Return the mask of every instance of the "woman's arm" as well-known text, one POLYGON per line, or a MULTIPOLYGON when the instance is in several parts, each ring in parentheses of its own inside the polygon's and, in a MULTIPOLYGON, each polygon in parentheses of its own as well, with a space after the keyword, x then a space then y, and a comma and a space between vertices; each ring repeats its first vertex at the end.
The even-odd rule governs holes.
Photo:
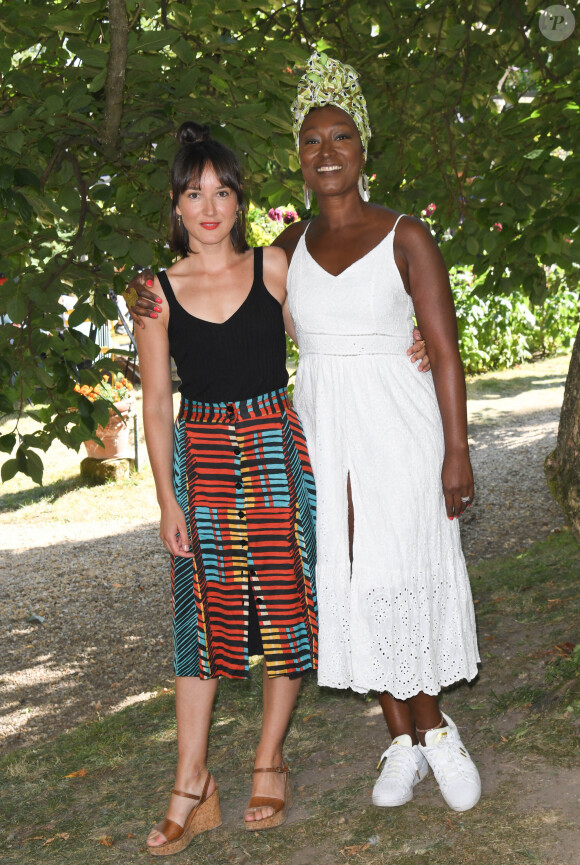
MULTIPOLYGON (((143 416, 146 442, 156 487, 157 497, 161 512, 160 536, 166 548, 174 556, 191 557, 187 528, 184 514, 176 499, 173 484, 173 406, 169 346, 167 329, 168 313, 161 313, 161 326, 138 329, 136 333, 143 398, 143 416)), ((161 287, 156 279, 154 290, 161 293, 161 287)))
POLYGON ((284 323, 285 328, 292 340, 296 342, 296 337, 294 325, 289 311, 286 284, 288 269, 288 262, 284 251, 272 245, 272 246, 264 248, 264 281, 267 288, 274 297, 278 300, 282 307, 284 323))
POLYGON ((408 280, 419 327, 428 344, 435 388, 442 419, 445 444, 445 455, 442 472, 442 480, 447 512, 450 518, 459 516, 468 504, 461 499, 473 499, 474 486, 467 439, 466 394, 464 372, 459 352, 456 318, 447 270, 440 252, 428 230, 419 220, 407 218, 400 223, 398 240, 408 263, 408 280))
POLYGON ((294 322, 291 316, 288 303, 288 298, 286 298, 283 307, 283 314, 284 324, 286 332, 290 337, 295 344, 298 345, 294 322))

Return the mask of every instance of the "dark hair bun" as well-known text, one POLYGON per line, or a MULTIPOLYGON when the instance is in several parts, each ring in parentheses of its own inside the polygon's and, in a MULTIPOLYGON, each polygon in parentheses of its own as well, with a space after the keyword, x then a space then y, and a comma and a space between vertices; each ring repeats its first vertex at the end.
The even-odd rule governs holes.
POLYGON ((177 133, 177 139, 179 144, 183 146, 189 144, 201 143, 210 140, 211 136, 209 127, 206 125, 201 125, 192 121, 187 121, 181 125, 177 133))

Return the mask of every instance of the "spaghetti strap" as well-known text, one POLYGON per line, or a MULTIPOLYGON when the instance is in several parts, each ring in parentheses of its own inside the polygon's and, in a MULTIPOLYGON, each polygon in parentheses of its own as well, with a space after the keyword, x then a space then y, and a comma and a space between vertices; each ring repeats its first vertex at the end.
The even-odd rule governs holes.
POLYGON ((398 223, 399 222, 401 218, 402 218, 407 215, 405 214, 400 214, 395 222, 395 223, 392 229, 391 230, 392 233, 394 233, 398 223))
POLYGON ((168 277, 166 271, 159 271, 156 275, 166 296, 166 298, 170 307, 177 303, 173 289, 171 285, 168 277))
POLYGON ((263 247, 255 247, 254 250, 254 284, 261 283, 263 282, 263 247))

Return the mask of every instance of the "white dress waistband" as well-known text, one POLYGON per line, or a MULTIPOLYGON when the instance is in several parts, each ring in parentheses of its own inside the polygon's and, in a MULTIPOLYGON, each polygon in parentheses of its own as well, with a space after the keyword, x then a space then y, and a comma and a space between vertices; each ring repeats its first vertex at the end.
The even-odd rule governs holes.
POLYGON ((390 355, 404 355, 406 351, 412 344, 411 336, 407 337, 384 334, 340 334, 306 333, 302 332, 300 336, 299 351, 301 357, 309 355, 331 355, 342 356, 375 355, 381 354, 390 355))

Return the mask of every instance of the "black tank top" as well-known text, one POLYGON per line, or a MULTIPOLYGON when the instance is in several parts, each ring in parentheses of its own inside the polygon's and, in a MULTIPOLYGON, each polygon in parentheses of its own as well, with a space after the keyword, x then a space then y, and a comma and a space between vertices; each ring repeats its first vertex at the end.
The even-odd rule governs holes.
POLYGON ((189 399, 206 402, 229 402, 247 399, 285 387, 287 382, 285 333, 281 305, 266 288, 263 279, 263 250, 257 247, 254 251, 254 279, 249 294, 231 317, 221 324, 207 321, 188 313, 177 300, 165 271, 157 274, 169 306, 169 319, 168 332, 171 354, 174 358, 181 381, 180 390, 183 396, 189 399))

